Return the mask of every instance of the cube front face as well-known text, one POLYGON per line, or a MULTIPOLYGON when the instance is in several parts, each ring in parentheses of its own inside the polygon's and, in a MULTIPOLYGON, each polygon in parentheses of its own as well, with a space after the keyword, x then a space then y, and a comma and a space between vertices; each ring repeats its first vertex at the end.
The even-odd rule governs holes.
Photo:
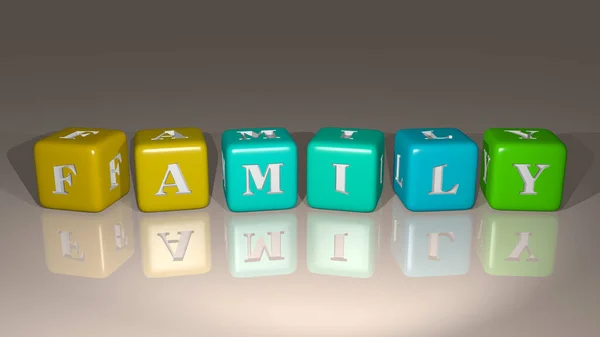
POLYGON ((561 140, 549 130, 543 129, 505 129, 495 128, 486 130, 484 137, 480 181, 480 186, 490 206, 495 209, 500 210, 535 211, 554 211, 559 209, 562 201, 562 197, 566 165, 567 149, 561 140))
POLYGON ((34 148, 34 156, 40 204, 46 208, 87 212, 100 212, 120 199, 128 193, 130 188, 128 146, 125 134, 120 131, 101 129, 79 128, 68 128, 63 130, 38 141, 34 148))
POLYGON ((142 250, 143 270, 146 277, 151 278, 161 278, 190 275, 196 275, 208 273, 212 266, 211 243, 210 218, 208 212, 195 210, 176 215, 168 214, 141 214, 140 219, 140 236, 142 244, 142 250))
POLYGON ((196 128, 178 128, 176 129, 163 129, 145 130, 137 132, 134 139, 136 191, 138 206, 141 211, 148 212, 199 209, 206 207, 210 202, 207 146, 202 131, 196 128))
POLYGON ((225 131, 222 136, 222 142, 223 188, 228 207, 232 212, 244 212, 291 209, 295 206, 298 198, 297 183, 298 179, 297 162, 297 147, 290 133, 285 128, 266 128, 262 129, 234 129, 225 131))
POLYGON ((395 193, 408 209, 412 211, 437 211, 464 210, 472 208, 475 202, 476 193, 478 150, 476 143, 458 129, 450 128, 438 128, 436 129, 408 129, 397 131, 395 138, 393 184, 395 193))
POLYGON ((415 215, 404 208, 399 201, 393 204, 393 231, 392 246, 393 254, 403 273, 409 277, 431 277, 454 276, 467 274, 470 266, 473 234, 473 220, 470 214, 441 214, 431 215, 421 214, 415 215))
POLYGON ((231 214, 227 222, 227 230, 226 234, 228 258, 230 271, 233 277, 240 278, 286 275, 294 273, 297 268, 297 218, 295 213, 251 214, 243 215, 231 214))
POLYGON ((368 278, 373 276, 378 240, 378 225, 374 218, 364 215, 358 215, 334 214, 322 212, 313 212, 308 214, 307 221, 307 266, 310 272, 318 274, 356 278, 368 278))
POLYGON ((125 263, 133 255, 135 244, 133 217, 133 210, 119 201, 101 213, 95 214, 82 214, 52 210, 44 210, 42 214, 42 222, 46 264, 49 271, 56 274, 92 278, 105 278, 109 276, 125 263))
POLYGON ((343 211, 364 212, 373 212, 377 206, 383 188, 384 152, 384 136, 382 132, 377 130, 342 128, 323 128, 317 132, 308 145, 307 154, 307 204, 313 208, 343 211))
POLYGON ((483 216, 478 233, 478 253, 485 272, 491 275, 498 276, 545 277, 550 276, 553 272, 555 260, 559 222, 556 216, 549 214, 510 214, 502 212, 491 212, 483 216))

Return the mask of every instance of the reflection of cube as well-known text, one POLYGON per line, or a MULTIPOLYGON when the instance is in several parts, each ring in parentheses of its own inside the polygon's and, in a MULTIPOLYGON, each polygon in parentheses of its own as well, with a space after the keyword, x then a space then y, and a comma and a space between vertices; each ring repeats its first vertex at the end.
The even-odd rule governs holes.
POLYGON ((307 263, 309 271, 313 273, 346 277, 363 278, 368 278, 373 275, 377 249, 378 233, 376 220, 372 216, 351 214, 320 212, 310 212, 307 218, 307 263))
POLYGON ((371 212, 375 210, 383 189, 384 151, 384 135, 380 130, 335 128, 322 128, 315 135, 308 145, 307 154, 307 204, 313 208, 343 211, 364 212, 371 212))
POLYGON ((474 141, 458 129, 450 128, 439 128, 437 129, 409 129, 399 130, 396 134, 394 144, 395 149, 394 162, 394 190, 407 209, 414 211, 433 211, 464 210, 472 208, 475 202, 476 192, 478 147, 474 141))
POLYGON ((93 212, 99 212, 105 209, 127 194, 130 188, 129 162, 127 141, 125 133, 121 131, 101 129, 73 128, 68 128, 42 139, 35 144, 34 152, 38 189, 40 204, 47 208, 76 211, 93 212))
POLYGON ((211 249, 210 216, 205 210, 190 211, 173 213, 140 214, 140 236, 142 252, 143 268, 144 274, 149 278, 158 278, 189 275, 204 274, 211 270, 211 249))
POLYGON ((46 263, 50 272, 57 274, 94 278, 106 278, 126 262, 132 255, 134 251, 133 210, 123 202, 117 202, 102 212, 93 214, 68 212, 53 210, 44 210, 42 214, 42 221, 46 263))
POLYGON ((468 273, 470 264, 473 234, 473 221, 470 214, 462 213, 439 213, 433 214, 413 213, 405 209, 400 201, 394 200, 393 209, 393 231, 392 246, 393 254, 403 273, 409 277, 426 277, 462 275, 468 273))
POLYGON ((232 275, 239 278, 269 276, 290 274, 296 271, 297 265, 297 219, 295 213, 283 213, 257 214, 238 215, 232 213, 227 221, 227 244, 229 267, 232 275))
POLYGON ((297 191, 298 174, 297 169, 297 147, 290 133, 285 128, 267 128, 263 129, 244 129, 226 130, 222 135, 221 143, 223 167, 223 185, 226 201, 229 209, 234 212, 241 212, 290 209, 295 206, 298 198, 297 191))
POLYGON ((510 214, 492 211, 485 215, 478 230, 478 247, 480 259, 487 274, 499 276, 514 276, 545 277, 552 274, 555 261, 558 229, 558 219, 553 214, 510 214))

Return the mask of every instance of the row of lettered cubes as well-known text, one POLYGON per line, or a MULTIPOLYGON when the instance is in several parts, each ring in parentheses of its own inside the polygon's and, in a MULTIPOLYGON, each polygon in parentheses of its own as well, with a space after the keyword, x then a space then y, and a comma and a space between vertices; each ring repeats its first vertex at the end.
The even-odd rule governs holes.
MULTIPOLYGON (((562 199, 567 150, 563 142, 551 131, 544 129, 488 129, 485 133, 481 152, 471 138, 456 128, 404 129, 395 134, 392 177, 393 189, 406 208, 412 211, 445 211, 471 209, 476 202, 478 176, 482 191, 491 207, 498 210, 553 211, 559 209, 562 199)), ((91 212, 102 211, 129 192, 130 182, 128 145, 125 133, 113 130, 81 128, 68 128, 38 141, 34 151, 40 204, 47 208, 91 212)), ((385 157, 385 136, 380 130, 326 127, 319 130, 309 142, 306 151, 306 202, 311 208, 371 213, 377 207, 384 185, 385 157)), ((291 134, 284 128, 226 130, 221 137, 222 186, 228 208, 235 212, 281 210, 295 207, 298 197, 298 148, 291 134)), ((137 207, 144 212, 183 210, 205 208, 210 202, 208 148, 202 131, 195 128, 139 130, 133 140, 137 207)))
POLYGON ((226 251, 230 274, 237 278, 285 275, 298 271, 299 252, 306 251, 306 268, 312 273, 343 277, 366 278, 373 276, 380 249, 390 250, 401 270, 407 277, 429 277, 463 275, 469 273, 473 255, 477 255, 486 273, 499 276, 518 276, 543 277, 551 274, 554 266, 559 223, 556 214, 488 211, 480 218, 464 212, 426 213, 410 213, 397 198, 392 205, 393 226, 383 225, 380 213, 353 214, 315 210, 306 213, 305 226, 301 224, 296 210, 256 213, 229 213, 225 219, 225 244, 215 246, 211 226, 211 218, 222 219, 216 212, 197 210, 175 215, 171 213, 146 213, 135 217, 131 208, 123 203, 117 203, 101 213, 93 214, 47 210, 43 212, 42 219, 46 262, 49 270, 57 274, 96 278, 108 277, 131 257, 137 245, 141 248, 142 269, 146 277, 157 278, 205 274, 211 272, 214 252, 226 251), (134 231, 136 221, 140 231, 134 231))

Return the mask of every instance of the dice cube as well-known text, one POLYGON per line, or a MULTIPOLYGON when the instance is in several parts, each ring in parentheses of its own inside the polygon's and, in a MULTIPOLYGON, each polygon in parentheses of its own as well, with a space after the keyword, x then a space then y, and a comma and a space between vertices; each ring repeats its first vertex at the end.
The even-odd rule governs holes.
POLYGON ((108 277, 121 267, 134 253, 135 245, 133 209, 119 200, 102 212, 93 214, 87 213, 67 212, 50 209, 43 210, 41 217, 46 264, 49 271, 55 274, 89 278, 103 279, 108 277))
POLYGON ((297 268, 297 215, 291 211, 286 212, 237 214, 231 214, 226 221, 226 242, 229 267, 231 275, 236 278, 248 278, 270 276, 286 275, 294 273, 297 268))
POLYGON ((435 277, 464 275, 468 273, 471 260, 471 254, 473 235, 473 219, 470 214, 463 212, 414 213, 407 210, 398 199, 393 200, 393 225, 392 250, 394 256, 404 275, 408 277, 435 277))
POLYGON ((554 133, 546 129, 522 128, 505 129, 501 128, 493 128, 487 130, 484 135, 480 181, 482 191, 491 207, 498 210, 531 211, 555 211, 559 209, 562 201, 567 155, 567 149, 565 145, 554 133))
POLYGON ((272 128, 250 129, 231 129, 224 132, 221 139, 223 175, 223 188, 228 208, 234 212, 244 212, 291 209, 295 206, 298 198, 297 185, 297 147, 290 133, 285 128, 272 128))
POLYGON ((381 131, 368 129, 344 128, 331 128, 321 128, 310 141, 307 150, 307 203, 311 208, 331 210, 359 212, 371 212, 375 210, 379 201, 383 187, 384 153, 384 135, 381 131))
POLYGON ((323 211, 313 212, 307 216, 307 267, 311 273, 352 278, 370 278, 374 273, 375 259, 377 255, 378 241, 378 223, 371 215, 334 213, 323 211))
POLYGON ((209 272, 212 266, 211 245, 210 216, 206 210, 192 210, 174 216, 170 213, 140 214, 139 223, 140 231, 141 251, 144 275, 148 278, 162 278, 205 274, 209 272))
POLYGON ((206 207, 210 202, 209 189, 208 158, 206 142, 202 131, 196 128, 178 128, 174 129, 162 129, 142 130, 137 132, 134 137, 134 151, 136 190, 138 208, 143 212, 151 212, 198 209, 206 207))
POLYGON ((129 192, 130 186, 128 148, 125 132, 113 130, 84 128, 67 128, 40 140, 34 145, 34 156, 40 205, 44 207, 54 209, 88 212, 101 212, 109 206, 119 200, 129 192))
POLYGON ((479 227, 477 238, 478 255, 486 273, 495 276, 546 277, 551 275, 554 269, 557 241, 559 222, 556 216, 550 213, 511 213, 491 211, 484 215, 479 227))
POLYGON ((441 128, 429 129, 406 129, 400 130, 395 134, 394 151, 393 187, 395 192, 407 209, 414 212, 427 211, 439 211, 462 210, 470 209, 474 206, 476 195, 478 148, 475 142, 469 137, 459 130, 454 128, 441 128))

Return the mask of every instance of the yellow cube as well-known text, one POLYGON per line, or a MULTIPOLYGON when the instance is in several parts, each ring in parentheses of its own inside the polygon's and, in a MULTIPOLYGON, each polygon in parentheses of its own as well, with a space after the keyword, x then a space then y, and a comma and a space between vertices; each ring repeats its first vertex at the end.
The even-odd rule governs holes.
POLYGON ((142 212, 150 212, 197 209, 206 207, 210 201, 209 188, 208 157, 206 143, 202 131, 196 128, 180 128, 178 129, 165 129, 145 130, 137 132, 134 138, 134 153, 136 188, 136 192, 138 207, 142 212))
POLYGON ((176 215, 171 213, 151 214, 140 214, 139 224, 143 269, 145 276, 149 278, 161 278, 179 276, 204 274, 210 272, 212 262, 211 253, 210 217, 206 211, 195 210, 176 215))
POLYGON ((124 132, 112 130, 83 128, 68 128, 42 139, 35 144, 34 153, 39 199, 41 205, 47 208, 87 212, 100 212, 127 194, 130 188, 129 162, 127 140, 124 132))
POLYGON ((133 209, 122 202, 117 202, 106 210, 95 214, 87 214, 61 211, 57 210, 43 210, 42 217, 43 236, 45 251, 46 265, 50 272, 57 274, 90 278, 106 278, 119 268, 133 255, 135 243, 133 223, 133 209))

